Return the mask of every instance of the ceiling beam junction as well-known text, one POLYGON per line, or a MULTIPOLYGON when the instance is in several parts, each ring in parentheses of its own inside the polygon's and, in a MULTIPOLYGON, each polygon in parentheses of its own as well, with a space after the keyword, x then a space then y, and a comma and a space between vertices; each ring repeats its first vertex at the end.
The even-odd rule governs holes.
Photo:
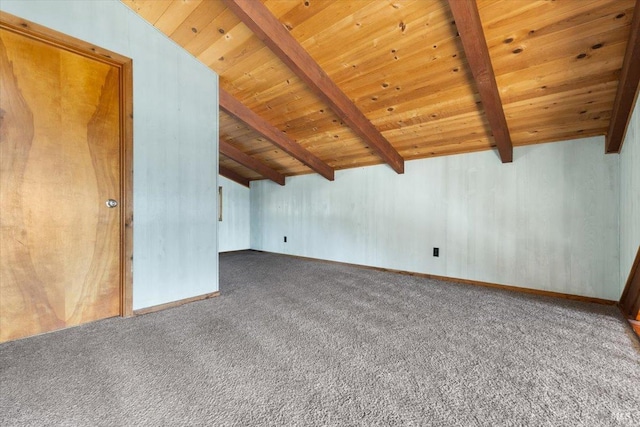
POLYGON ((478 89, 481 101, 502 162, 508 163, 513 161, 513 147, 492 65, 477 6, 475 0, 448 0, 462 43, 464 51, 478 89))
POLYGON ((613 106, 609 129, 606 138, 605 149, 606 153, 619 153, 622 147, 629 122, 633 113, 640 85, 640 0, 636 0, 629 37, 626 49, 617 90, 613 106))
POLYGON ((285 186, 285 176, 274 170, 258 160, 248 155, 229 143, 221 139, 219 142, 219 152, 242 165, 279 184, 279 185, 285 186))
POLYGON ((219 166, 219 174, 226 178, 246 187, 250 188, 250 180, 242 176, 234 171, 223 166, 219 166))
POLYGON ((334 181, 334 169, 299 144, 290 139, 285 133, 276 128, 243 104, 221 87, 219 89, 219 104, 221 109, 243 122, 252 129, 266 138, 281 149, 330 181, 334 181))
POLYGON ((373 125, 369 120, 332 80, 327 74, 268 9, 261 1, 249 0, 223 0, 227 7, 271 49, 274 53, 285 64, 323 101, 357 134, 388 164, 398 173, 404 173, 404 159, 389 142, 373 125))

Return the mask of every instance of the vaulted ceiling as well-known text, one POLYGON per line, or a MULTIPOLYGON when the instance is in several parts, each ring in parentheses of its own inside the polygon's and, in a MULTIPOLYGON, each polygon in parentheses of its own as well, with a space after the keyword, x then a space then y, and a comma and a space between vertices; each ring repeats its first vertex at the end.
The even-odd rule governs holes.
POLYGON ((122 0, 128 6, 220 75, 220 173, 246 185, 251 180, 267 178, 284 185, 284 177, 314 172, 332 180, 335 170, 384 163, 401 174, 406 160, 498 148, 496 161, 511 162, 511 147, 608 134, 608 151, 618 151, 637 92, 640 72, 638 29, 640 17, 633 17, 636 0, 477 0, 146 0, 122 0))

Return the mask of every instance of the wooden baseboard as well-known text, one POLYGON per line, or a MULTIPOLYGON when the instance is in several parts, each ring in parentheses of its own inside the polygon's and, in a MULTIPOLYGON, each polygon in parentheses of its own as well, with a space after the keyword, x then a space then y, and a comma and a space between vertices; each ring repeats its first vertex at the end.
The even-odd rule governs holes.
POLYGON ((136 310, 133 311, 134 316, 143 315, 176 307, 189 303, 203 300, 219 296, 221 292, 215 292, 193 297, 180 300, 158 305, 136 310))
MULTIPOLYGON (((336 264, 344 265, 373 270, 400 274, 445 281, 473 285, 531 294, 572 300, 607 305, 616 305, 617 301, 591 297, 535 289, 473 280, 413 272, 349 263, 287 254, 275 253, 273 254, 288 256, 296 258, 336 264)), ((251 250, 257 252, 273 253, 274 252, 251 250)))
POLYGON ((494 288, 524 293, 551 297, 599 304, 606 305, 616 305, 617 301, 592 297, 563 293, 552 291, 541 290, 530 288, 484 282, 450 277, 424 274, 424 277, 453 282, 485 287, 494 288))

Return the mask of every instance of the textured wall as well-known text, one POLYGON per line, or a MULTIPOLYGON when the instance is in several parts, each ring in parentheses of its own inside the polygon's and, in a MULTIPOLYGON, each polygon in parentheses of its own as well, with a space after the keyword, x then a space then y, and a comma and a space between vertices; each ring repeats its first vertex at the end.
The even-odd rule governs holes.
POLYGON ((219 185, 223 187, 223 221, 218 223, 218 248, 219 252, 232 251, 250 249, 250 192, 249 188, 245 187, 219 175, 219 185))
POLYGON ((633 115, 626 134, 620 157, 620 246, 620 294, 622 293, 640 243, 640 114, 640 98, 636 103, 633 115))
POLYGON ((618 225, 619 169, 618 156, 605 156, 602 137, 516 148, 513 164, 502 164, 492 151, 406 162, 406 174, 398 175, 385 165, 336 172, 336 182, 329 182, 317 175, 288 178, 286 186, 281 187, 268 181, 253 181, 251 193, 251 228, 253 249, 298 255, 361 264, 611 299, 619 298, 619 254, 618 225), (432 257, 432 247, 440 247, 440 258, 432 257))
POLYGON ((217 76, 118 1, 65 1, 61 0, 29 1, 2 0, 0 8, 5 11, 129 57, 133 59, 134 101, 134 254, 133 307, 137 309, 212 292, 218 290, 217 237, 217 139, 218 127, 217 76))

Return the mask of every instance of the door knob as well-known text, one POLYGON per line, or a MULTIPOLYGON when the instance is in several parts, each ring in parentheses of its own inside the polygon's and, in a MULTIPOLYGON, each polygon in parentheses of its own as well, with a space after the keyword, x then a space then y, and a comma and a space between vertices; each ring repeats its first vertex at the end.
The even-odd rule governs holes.
POLYGON ((108 199, 106 202, 107 207, 112 208, 114 208, 118 206, 118 202, 114 199, 108 199))

